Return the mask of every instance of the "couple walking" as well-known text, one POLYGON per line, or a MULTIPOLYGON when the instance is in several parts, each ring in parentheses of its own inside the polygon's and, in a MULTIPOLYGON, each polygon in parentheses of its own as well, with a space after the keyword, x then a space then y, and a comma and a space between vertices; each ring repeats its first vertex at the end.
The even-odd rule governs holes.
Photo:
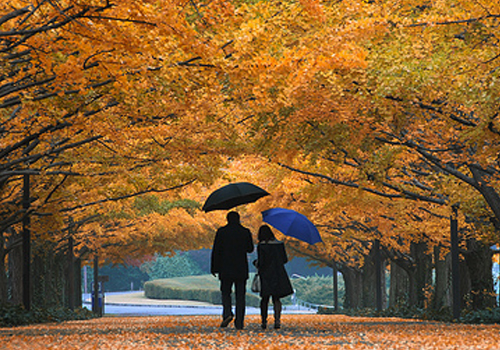
MULTIPOLYGON (((247 253, 254 252, 254 246, 250 230, 241 225, 239 213, 232 211, 227 214, 227 224, 217 230, 212 250, 211 261, 211 271, 214 276, 218 273, 222 298, 223 311, 221 327, 227 327, 234 317, 236 329, 243 329, 244 325, 246 285, 248 277, 248 266, 247 253), (232 311, 231 294, 233 284, 235 288, 235 316, 232 311)), ((255 263, 261 279, 260 305, 261 319, 261 325, 263 329, 267 328, 267 322, 269 301, 272 297, 274 312, 274 326, 277 330, 280 326, 282 305, 280 299, 294 292, 284 266, 288 260, 283 242, 277 241, 269 226, 264 225, 259 228, 257 249, 258 257, 255 263)))

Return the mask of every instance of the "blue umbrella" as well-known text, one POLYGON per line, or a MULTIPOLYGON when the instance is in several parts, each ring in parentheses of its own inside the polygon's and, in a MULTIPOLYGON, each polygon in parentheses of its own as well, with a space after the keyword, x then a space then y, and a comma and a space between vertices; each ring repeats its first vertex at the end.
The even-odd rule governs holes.
POLYGON ((322 241, 318 230, 312 222, 305 216, 293 210, 281 208, 273 208, 262 212, 263 221, 269 224, 280 231, 284 234, 301 240, 310 244, 314 244, 322 241))

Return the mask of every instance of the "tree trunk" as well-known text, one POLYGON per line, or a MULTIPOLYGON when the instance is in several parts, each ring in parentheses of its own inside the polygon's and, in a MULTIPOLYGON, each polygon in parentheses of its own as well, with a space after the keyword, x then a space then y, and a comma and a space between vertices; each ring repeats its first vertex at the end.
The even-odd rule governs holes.
POLYGON ((427 242, 420 242, 418 243, 412 243, 410 249, 415 261, 415 269, 414 276, 410 277, 415 279, 413 286, 416 300, 414 305, 420 308, 424 307, 428 298, 426 291, 432 286, 432 257, 427 253, 428 247, 427 242))
POLYGON ((362 292, 362 276, 361 272, 357 269, 343 265, 340 270, 341 274, 342 273, 345 285, 345 296, 344 309, 358 309, 362 307, 362 299, 363 301, 361 290, 362 292))
POLYGON ((46 308, 67 306, 67 272, 68 260, 65 252, 58 252, 54 251, 55 246, 45 241, 44 245, 34 245, 33 250, 34 261, 33 272, 33 277, 34 299, 33 304, 38 307, 46 308))
POLYGON ((0 232, 0 304, 5 303, 7 302, 8 296, 7 285, 8 287, 7 273, 6 267, 7 269, 7 267, 5 263, 7 253, 5 247, 5 238, 4 234, 0 232))
POLYGON ((427 242, 422 242, 416 243, 412 242, 410 248, 410 258, 402 258, 398 257, 393 260, 398 266, 405 270, 408 276, 408 301, 410 305, 421 308, 425 306, 425 302, 427 298, 426 291, 432 285, 432 258, 427 252, 427 242))
POLYGON ((394 307, 402 304, 407 305, 409 301, 408 297, 409 289, 409 280, 408 273, 395 262, 391 261, 390 266, 390 280, 389 303, 389 307, 394 307))
POLYGON ((20 246, 14 248, 10 251, 8 255, 9 287, 9 301, 13 304, 22 304, 23 300, 22 279, 23 264, 22 255, 22 250, 20 246))
POLYGON ((467 300, 471 290, 471 282, 469 270, 466 265, 465 261, 461 260, 459 265, 460 283, 460 291, 461 309, 463 309, 467 307, 468 300, 467 302, 467 300))
MULTIPOLYGON (((365 257, 364 261, 364 265, 362 269, 363 307, 372 308, 377 308, 377 297, 376 266, 374 246, 372 248, 368 256, 365 257)), ((380 292, 382 297, 382 309, 384 306, 386 298, 385 277, 385 270, 383 261, 381 261, 381 267, 380 276, 382 283, 380 292)))
POLYGON ((41 308, 46 308, 47 306, 46 302, 47 300, 45 296, 49 293, 49 289, 46 270, 47 266, 42 256, 38 252, 34 251, 33 253, 32 276, 33 274, 33 291, 34 289, 33 301, 35 306, 41 308))
POLYGON ((80 258, 76 258, 74 263, 75 275, 75 288, 74 293, 75 307, 78 308, 82 307, 82 281, 81 270, 82 272, 81 260, 80 258))
POLYGON ((491 175, 480 166, 475 164, 469 166, 470 171, 473 175, 473 177, 477 184, 477 186, 475 186, 484 198, 493 212, 495 216, 493 222, 497 229, 500 229, 500 197, 496 190, 492 187, 488 185, 488 181, 484 180, 491 175))
POLYGON ((435 280, 434 287, 434 295, 432 304, 432 308, 436 310, 440 310, 444 308, 452 308, 451 281, 451 256, 448 252, 444 257, 444 259, 440 259, 441 248, 437 246, 434 249, 435 280))
POLYGON ((492 262, 493 252, 487 245, 475 239, 467 239, 467 250, 464 254, 466 266, 469 272, 471 287, 469 299, 471 304, 470 307, 475 310, 481 310, 495 307, 496 303, 494 295, 492 268, 492 262))

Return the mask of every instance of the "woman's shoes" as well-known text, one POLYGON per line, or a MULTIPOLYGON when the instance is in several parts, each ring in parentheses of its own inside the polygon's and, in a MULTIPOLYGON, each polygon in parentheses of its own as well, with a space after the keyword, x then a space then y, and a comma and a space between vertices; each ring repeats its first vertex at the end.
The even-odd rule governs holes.
MULTIPOLYGON (((281 325, 279 321, 278 321, 274 323, 274 329, 280 329, 281 327, 281 325)), ((261 325, 261 327, 263 330, 267 329, 267 322, 262 322, 261 325)))

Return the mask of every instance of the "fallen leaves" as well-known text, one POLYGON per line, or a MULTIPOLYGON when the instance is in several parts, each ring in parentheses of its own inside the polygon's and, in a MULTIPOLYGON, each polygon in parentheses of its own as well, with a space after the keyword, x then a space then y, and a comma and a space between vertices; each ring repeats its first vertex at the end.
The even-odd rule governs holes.
POLYGON ((220 316, 170 316, 148 317, 107 317, 85 321, 73 321, 55 324, 47 324, 10 328, 0 328, 0 348, 5 349, 163 349, 170 348, 187 349, 375 349, 497 349, 500 342, 500 325, 475 325, 449 324, 390 318, 363 318, 338 315, 284 315, 282 320, 283 328, 279 330, 270 329, 263 331, 260 327, 259 316, 247 316, 244 331, 238 331, 231 326, 224 329, 219 328, 220 316))

